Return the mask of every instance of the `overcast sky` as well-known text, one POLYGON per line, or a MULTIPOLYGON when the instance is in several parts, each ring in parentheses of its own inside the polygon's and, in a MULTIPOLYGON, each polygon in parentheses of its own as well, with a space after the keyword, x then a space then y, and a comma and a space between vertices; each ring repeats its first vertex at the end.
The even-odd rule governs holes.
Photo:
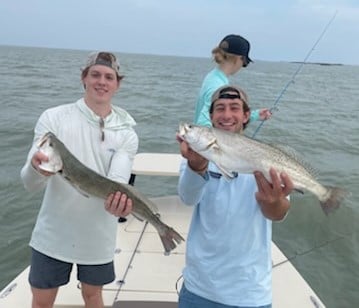
POLYGON ((211 57, 211 51, 226 34, 241 34, 251 42, 251 57, 255 60, 282 61, 303 61, 315 44, 328 23, 335 16, 333 21, 309 57, 308 62, 327 62, 359 65, 359 0, 174 0, 0 0, 0 45, 38 46, 43 47, 92 50, 109 50, 119 52, 206 57, 211 57))

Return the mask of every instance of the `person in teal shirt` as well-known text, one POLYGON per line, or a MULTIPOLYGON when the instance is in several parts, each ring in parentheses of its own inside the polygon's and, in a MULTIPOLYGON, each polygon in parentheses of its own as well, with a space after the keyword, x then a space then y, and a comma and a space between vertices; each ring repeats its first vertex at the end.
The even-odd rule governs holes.
MULTIPOLYGON (((195 111, 194 123, 199 125, 208 126, 212 126, 209 115, 209 109, 211 102, 211 98, 214 92, 219 88, 230 83, 229 77, 239 72, 242 67, 247 67, 250 62, 252 62, 249 56, 250 44, 246 39, 239 35, 230 34, 223 38, 217 47, 212 50, 212 54, 215 62, 217 63, 217 67, 210 71, 206 76, 203 81, 196 104, 195 111)), ((251 112, 250 121, 266 120, 271 117, 270 109, 264 108, 257 110, 252 110, 251 112)))
MULTIPOLYGON (((271 253, 272 221, 279 221, 284 219, 290 207, 289 195, 294 189, 293 183, 287 174, 278 172, 271 167, 270 172, 271 181, 266 180, 263 174, 257 171, 252 174, 240 174, 228 181, 216 166, 192 150, 187 143, 179 138, 181 155, 185 158, 181 163, 178 187, 178 193, 183 203, 194 207, 187 239, 185 266, 183 270, 183 283, 179 296, 179 308, 272 308, 272 264, 271 253)), ((248 123, 250 112, 247 96, 243 90, 235 86, 223 86, 214 93, 209 111, 213 127, 235 133, 242 133, 248 123)))

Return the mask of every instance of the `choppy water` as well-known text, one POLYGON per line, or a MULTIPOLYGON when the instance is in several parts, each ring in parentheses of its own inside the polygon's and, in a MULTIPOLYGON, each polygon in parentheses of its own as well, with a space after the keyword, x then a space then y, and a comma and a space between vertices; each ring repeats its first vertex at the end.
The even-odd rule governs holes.
MULTIPOLYGON (((301 153, 319 172, 319 180, 327 184, 341 186, 352 192, 351 199, 336 213, 327 217, 322 212, 315 198, 309 194, 292 196, 292 208, 285 222, 274 224, 274 240, 285 253, 328 307, 357 307, 359 303, 359 243, 358 239, 359 199, 359 129, 358 119, 359 109, 359 66, 324 66, 307 64, 303 67, 280 101, 272 119, 263 126, 256 137, 262 140, 288 144, 301 153)), ((60 104, 73 102, 82 95, 82 86, 80 82, 80 68, 88 52, 67 50, 11 47, 0 46, 0 80, 1 90, 0 107, 0 199, 1 205, 0 228, 0 290, 26 266, 29 260, 28 243, 40 204, 41 194, 26 193, 20 181, 19 172, 23 164, 32 139, 32 130, 39 115, 46 108, 60 104)), ((137 129, 140 139, 140 151, 177 152, 175 132, 180 121, 192 121, 195 98, 203 77, 213 64, 206 59, 124 54, 119 54, 123 71, 126 76, 116 97, 115 103, 128 110, 138 122, 137 129)), ((256 61, 233 80, 247 90, 252 108, 271 107, 300 64, 256 61)), ((137 178, 137 185, 142 191, 151 196, 175 193, 176 179, 170 178, 164 182, 155 179, 137 178)), ((250 136, 257 126, 252 124, 247 131, 250 136)))

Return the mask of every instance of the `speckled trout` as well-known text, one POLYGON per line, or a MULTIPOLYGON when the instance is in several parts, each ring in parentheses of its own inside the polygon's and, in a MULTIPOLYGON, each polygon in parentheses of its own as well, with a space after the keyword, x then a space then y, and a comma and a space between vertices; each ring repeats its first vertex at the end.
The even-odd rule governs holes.
POLYGON ((292 150, 281 146, 270 145, 247 137, 242 134, 234 133, 219 129, 180 123, 178 136, 186 141, 193 150, 214 163, 221 171, 226 178, 233 178, 233 172, 244 173, 252 173, 255 171, 261 171, 270 182, 269 170, 272 166, 277 172, 284 172, 288 174, 292 181, 296 190, 301 191, 306 190, 314 194, 318 199, 323 210, 326 214, 338 208, 343 200, 349 194, 344 190, 338 187, 324 186, 315 179, 315 171, 292 150))
POLYGON ((158 232, 165 250, 165 254, 169 254, 176 246, 184 240, 181 235, 172 228, 163 223, 160 219, 158 213, 155 213, 156 205, 132 186, 128 184, 119 183, 101 175, 82 164, 53 133, 49 132, 41 138, 38 144, 39 149, 49 158, 49 162, 43 162, 39 167, 47 171, 60 174, 63 178, 80 192, 87 197, 94 196, 105 200, 109 194, 119 191, 126 194, 133 202, 133 215, 141 220, 145 220, 152 224, 158 232))

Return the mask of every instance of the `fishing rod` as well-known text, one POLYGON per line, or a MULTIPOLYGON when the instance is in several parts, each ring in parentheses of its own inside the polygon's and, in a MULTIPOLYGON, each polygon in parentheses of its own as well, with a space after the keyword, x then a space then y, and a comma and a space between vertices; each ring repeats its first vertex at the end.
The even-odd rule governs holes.
POLYGON ((282 261, 277 263, 278 264, 273 265, 273 268, 277 267, 285 263, 290 262, 297 258, 297 257, 304 256, 311 253, 312 252, 324 247, 330 244, 339 240, 347 239, 347 237, 348 237, 354 233, 354 232, 351 233, 342 235, 330 240, 325 241, 306 250, 301 252, 295 252, 293 255, 282 261))
MULTIPOLYGON (((299 73, 304 65, 305 64, 306 64, 308 59, 314 50, 316 46, 322 38, 331 24, 334 20, 338 12, 338 9, 334 14, 333 16, 327 24, 322 32, 306 56, 292 76, 291 78, 282 90, 271 108, 269 109, 272 114, 276 108, 276 106, 288 88, 294 81, 296 77, 299 73)), ((260 129, 264 124, 265 120, 262 120, 254 132, 252 136, 253 139, 260 129)))

